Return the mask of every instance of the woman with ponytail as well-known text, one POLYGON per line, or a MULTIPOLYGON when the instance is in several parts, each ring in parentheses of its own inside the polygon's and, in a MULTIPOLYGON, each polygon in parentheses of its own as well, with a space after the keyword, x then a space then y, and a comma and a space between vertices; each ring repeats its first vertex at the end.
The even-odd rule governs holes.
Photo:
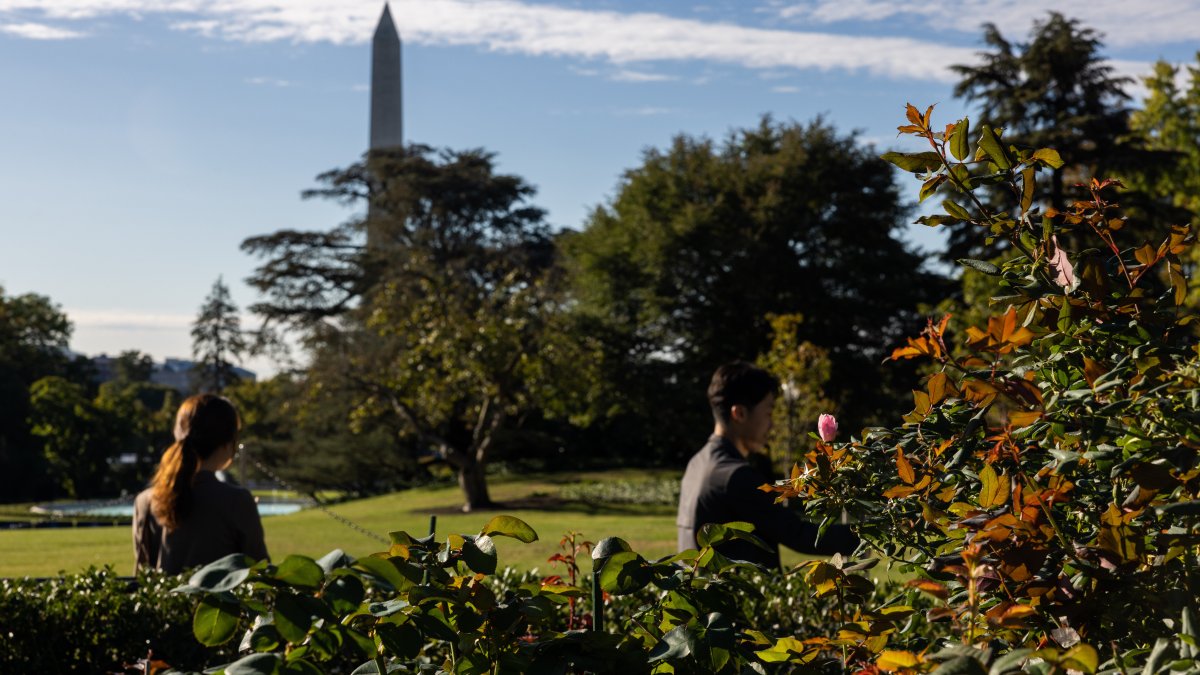
POLYGON ((174 574, 191 567, 206 564, 232 553, 244 553, 256 559, 267 558, 262 526, 254 498, 247 490, 219 481, 215 474, 231 464, 237 449, 240 421, 236 410, 228 399, 211 394, 200 394, 186 399, 178 410, 174 430, 175 442, 165 451, 149 488, 140 493, 135 502, 133 528, 136 568, 153 567, 174 574))

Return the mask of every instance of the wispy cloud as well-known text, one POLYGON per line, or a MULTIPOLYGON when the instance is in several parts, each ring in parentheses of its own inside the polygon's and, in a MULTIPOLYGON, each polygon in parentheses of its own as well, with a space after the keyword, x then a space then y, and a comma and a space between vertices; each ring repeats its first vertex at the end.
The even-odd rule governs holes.
POLYGON ((133 310, 115 309, 88 310, 67 308, 65 312, 72 323, 79 327, 110 329, 170 331, 188 330, 195 319, 194 315, 174 313, 152 313, 133 310))
POLYGON ((294 83, 290 81, 282 79, 265 77, 253 77, 245 79, 245 83, 256 86, 266 86, 282 88, 293 86, 294 83))
POLYGON ((920 19, 933 29, 977 34, 984 21, 994 23, 1010 39, 1024 39, 1035 20, 1044 19, 1049 11, 1057 11, 1103 33, 1106 44, 1117 47, 1185 42, 1200 40, 1200 4, 1193 0, 1156 0, 1152 2, 1131 2, 1127 0, 941 0, 926 0, 916 3, 893 0, 807 0, 803 2, 775 2, 780 17, 798 20, 806 25, 817 24, 876 22, 902 17, 920 19))
MULTIPOLYGON (((847 70, 891 78, 951 81, 945 65, 973 59, 973 50, 900 37, 855 36, 809 31, 767 29, 646 12, 627 13, 581 9, 515 0, 399 0, 391 4, 404 40, 424 44, 473 45, 494 51, 596 60, 622 67, 638 63, 696 61, 758 69, 792 69, 847 70)), ((370 39, 378 13, 378 3, 355 0, 53 0, 0 0, 0 15, 20 13, 83 23, 91 19, 134 14, 166 16, 174 28, 226 40, 253 42, 278 41, 360 44, 370 39)))
MULTIPOLYGON (((1145 45, 1200 40, 1200 4, 1193 0, 1158 0, 1152 4, 1115 0, 929 0, 915 4, 893 0, 769 0, 761 8, 787 20, 798 29, 773 29, 650 12, 593 10, 516 0, 396 0, 391 4, 403 38, 410 43, 475 46, 498 52, 571 58, 607 64, 618 69, 584 68, 623 81, 660 81, 668 77, 629 67, 634 64, 689 62, 739 66, 773 74, 798 70, 847 71, 895 79, 954 82, 946 64, 975 62, 977 50, 958 37, 953 45, 940 38, 925 39, 851 34, 811 29, 840 23, 853 29, 863 24, 915 17, 940 37, 946 30, 977 36, 980 22, 990 19, 1013 38, 1025 37, 1033 20, 1044 17, 1050 8, 1085 17, 1088 24, 1104 32, 1110 46, 1145 45)), ((13 18, 76 22, 85 31, 88 21, 119 16, 164 16, 173 29, 231 41, 361 44, 369 40, 378 17, 379 3, 357 0, 0 0, 0 19, 14 35, 63 37, 80 32, 38 23, 17 23, 13 18), (41 30, 12 26, 44 26, 41 30)))
POLYGON ((81 32, 34 22, 24 22, 20 23, 0 23, 0 32, 22 38, 40 40, 59 40, 83 37, 85 34, 81 32))
POLYGON ((678 79, 677 77, 670 75, 632 70, 626 69, 622 69, 610 75, 608 78, 614 81, 639 83, 648 82, 656 82, 673 81, 678 79))
POLYGON ((670 114, 675 112, 672 108, 649 106, 631 108, 623 108, 615 111, 618 116, 653 116, 670 114))
POLYGON ((793 94, 798 93, 802 90, 800 87, 789 85, 783 85, 770 88, 773 93, 789 94, 793 94))

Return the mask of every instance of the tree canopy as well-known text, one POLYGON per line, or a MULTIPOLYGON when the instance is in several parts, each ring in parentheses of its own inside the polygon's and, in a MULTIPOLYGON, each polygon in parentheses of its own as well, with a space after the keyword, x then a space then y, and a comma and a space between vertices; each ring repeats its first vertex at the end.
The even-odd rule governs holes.
MULTIPOLYGON (((681 135, 668 148, 647 150, 640 166, 626 172, 612 201, 596 209, 582 231, 563 237, 579 313, 603 328, 610 372, 605 376, 626 398, 651 386, 654 404, 682 407, 692 445, 706 432, 705 382, 719 363, 763 354, 772 343, 768 315, 801 314, 796 338, 828 350, 832 364, 830 388, 833 399, 862 421, 877 413, 887 399, 877 364, 918 319, 918 304, 939 297, 939 278, 922 268, 922 259, 898 238, 910 209, 900 199, 890 166, 852 134, 840 134, 821 118, 807 124, 781 123, 765 117, 757 127, 732 133, 723 143, 681 135), (641 387, 628 378, 645 376, 641 387)), ((645 400, 626 404, 629 410, 651 404, 645 400)), ((670 418, 659 407, 645 414, 670 418)))

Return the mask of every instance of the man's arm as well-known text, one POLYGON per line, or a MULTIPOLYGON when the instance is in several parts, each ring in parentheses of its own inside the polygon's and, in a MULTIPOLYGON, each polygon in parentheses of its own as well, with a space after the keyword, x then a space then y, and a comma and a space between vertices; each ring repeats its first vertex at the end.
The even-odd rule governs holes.
POLYGON ((756 533, 769 541, 776 542, 801 553, 822 555, 849 554, 859 545, 859 539, 847 526, 835 525, 828 528, 824 536, 818 541, 818 526, 805 520, 782 505, 775 503, 772 495, 757 488, 768 481, 747 465, 736 470, 730 478, 728 493, 734 511, 740 519, 753 524, 756 533))

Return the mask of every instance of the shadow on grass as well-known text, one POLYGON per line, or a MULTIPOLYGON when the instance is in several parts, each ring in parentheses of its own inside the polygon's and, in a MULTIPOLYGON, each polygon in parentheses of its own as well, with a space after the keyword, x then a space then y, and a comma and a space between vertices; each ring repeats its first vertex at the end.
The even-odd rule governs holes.
MULTIPOLYGON (((494 512, 546 511, 579 513, 590 515, 646 516, 675 515, 675 505, 642 504, 593 503, 579 500, 568 500, 552 495, 541 493, 535 493, 528 496, 495 501, 490 508, 476 510, 475 513, 494 512)), ((415 509, 410 512, 415 513, 441 515, 452 515, 464 513, 460 504, 415 509)))

